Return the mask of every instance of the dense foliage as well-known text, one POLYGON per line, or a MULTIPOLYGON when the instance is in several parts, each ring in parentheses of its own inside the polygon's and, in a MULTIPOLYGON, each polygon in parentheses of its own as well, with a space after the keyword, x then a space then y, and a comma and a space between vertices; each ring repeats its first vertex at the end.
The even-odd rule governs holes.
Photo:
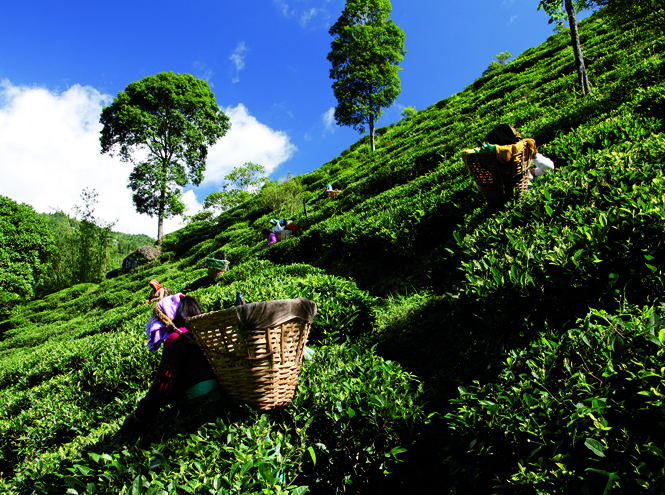
MULTIPOLYGON (((131 252, 137 248, 142 246, 153 245, 156 240, 144 234, 128 234, 116 231, 112 231, 110 235, 111 239, 111 244, 109 254, 109 263, 107 268, 113 269, 120 268, 122 264, 122 260, 131 252)), ((50 229, 56 240, 60 244, 61 239, 69 239, 78 228, 79 221, 73 216, 61 211, 57 211, 52 213, 42 213, 41 215, 48 224, 50 229)), ((62 252, 68 248, 59 245, 58 249, 62 252)))
POLYGON ((83 190, 82 196, 83 204, 73 207, 77 216, 71 216, 61 211, 40 215, 47 223, 55 241, 55 248, 51 251, 48 261, 48 270, 40 279, 35 292, 39 297, 77 284, 89 282, 100 282, 109 271, 120 268, 126 255, 138 247, 155 244, 153 239, 145 235, 132 235, 112 231, 114 223, 94 217, 94 206, 97 201, 94 191, 83 190))
POLYGON ((650 31, 618 31, 597 14, 580 23, 580 33, 593 93, 581 98, 567 33, 560 33, 474 81, 467 89, 378 132, 377 151, 371 154, 367 137, 311 173, 299 177, 309 213, 294 216, 300 232, 266 250, 260 231, 274 215, 260 195, 223 213, 216 222, 198 222, 165 236, 160 260, 99 284, 81 284, 26 305, 0 325, 0 491, 12 493, 325 493, 351 492, 414 493, 662 493, 665 468, 663 394, 665 230, 665 125, 665 38, 650 31), (230 401, 217 410, 204 409, 175 418, 176 408, 165 412, 140 436, 119 435, 118 426, 148 388, 158 358, 146 351, 144 328, 150 309, 141 303, 147 281, 152 278, 198 298, 205 311, 231 307, 237 291, 252 301, 304 295, 320 305, 310 336, 315 358, 304 365, 293 404, 283 410, 260 415, 230 401), (535 179, 522 199, 499 207, 485 206, 463 165, 459 153, 500 122, 512 123, 558 165, 554 173, 535 179), (233 265, 214 285, 206 279, 205 259, 221 247, 233 265), (334 199, 320 195, 329 183, 343 191, 334 199))
POLYGON ((596 7, 597 6, 604 7, 603 14, 612 22, 624 29, 650 29, 657 33, 662 33, 665 28, 665 6, 658 0, 585 0, 584 3, 588 6, 596 7))
POLYGON ((10 301, 32 298, 37 280, 45 273, 48 267, 48 258, 55 243, 46 223, 29 205, 19 204, 4 196, 0 196, 0 305, 0 316, 10 309, 10 301))

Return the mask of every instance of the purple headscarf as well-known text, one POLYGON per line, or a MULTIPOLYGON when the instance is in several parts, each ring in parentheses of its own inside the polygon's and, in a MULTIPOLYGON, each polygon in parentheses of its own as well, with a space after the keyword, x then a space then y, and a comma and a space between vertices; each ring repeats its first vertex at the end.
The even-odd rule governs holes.
MULTIPOLYGON (((146 326, 147 339, 147 343, 149 351, 156 351, 160 346, 168 337, 171 333, 162 322, 153 315, 148 322, 146 326)), ((156 304, 159 308, 170 320, 174 320, 180 301, 180 299, 183 294, 179 293, 169 297, 165 297, 156 304)))

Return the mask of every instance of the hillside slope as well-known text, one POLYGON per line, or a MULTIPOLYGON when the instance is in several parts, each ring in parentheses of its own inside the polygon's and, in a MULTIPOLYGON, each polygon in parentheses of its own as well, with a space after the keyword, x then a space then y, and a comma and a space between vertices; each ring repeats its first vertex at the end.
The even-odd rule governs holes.
POLYGON ((365 137, 334 160, 299 178, 307 192, 308 218, 296 217, 301 233, 264 251, 260 231, 273 215, 259 197, 223 214, 218 221, 197 223, 166 236, 161 260, 99 284, 79 285, 30 304, 0 326, 0 488, 11 493, 163 493, 302 493, 307 485, 312 493, 438 490, 460 493, 602 493, 606 489, 663 493, 665 476, 662 357, 665 331, 661 322, 665 231, 665 127, 665 39, 642 32, 618 32, 596 14, 580 24, 580 33, 594 94, 580 98, 567 33, 561 33, 473 82, 467 89, 380 131, 376 152, 370 155, 365 137), (119 436, 118 427, 148 388, 158 357, 147 352, 143 333, 150 309, 142 304, 148 280, 153 277, 172 289, 194 295, 206 311, 231 307, 237 290, 250 301, 305 296, 320 305, 311 335, 316 357, 304 366, 295 403, 283 411, 261 416, 233 403, 221 412, 207 410, 185 422, 166 411, 141 437, 119 436), (486 207, 463 166, 460 152, 501 122, 513 124, 559 166, 555 173, 535 180, 522 200, 497 208, 486 207), (213 286, 205 278, 205 259, 222 247, 233 267, 213 286), (334 200, 320 198, 328 182, 344 191, 334 200))

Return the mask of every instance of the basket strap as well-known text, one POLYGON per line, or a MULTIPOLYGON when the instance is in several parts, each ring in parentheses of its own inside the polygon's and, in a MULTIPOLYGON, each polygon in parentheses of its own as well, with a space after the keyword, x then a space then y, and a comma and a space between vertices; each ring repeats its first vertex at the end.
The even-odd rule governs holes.
POLYGON ((158 303, 155 303, 153 307, 153 315, 162 323, 167 326, 173 322, 162 312, 162 310, 158 307, 158 303))

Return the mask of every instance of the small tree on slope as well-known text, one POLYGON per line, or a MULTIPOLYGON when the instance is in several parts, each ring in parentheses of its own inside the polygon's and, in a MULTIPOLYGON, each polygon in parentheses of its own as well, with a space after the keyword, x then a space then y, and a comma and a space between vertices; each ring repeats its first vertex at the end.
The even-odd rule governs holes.
POLYGON ((329 77, 335 80, 333 88, 338 104, 333 115, 338 125, 350 126, 361 133, 365 132, 365 125, 369 126, 371 150, 375 150, 375 124, 382 112, 382 108, 390 107, 400 92, 399 64, 406 52, 404 48, 404 32, 388 18, 392 8, 389 0, 348 0, 342 14, 328 32, 335 37, 331 44, 331 51, 327 58, 332 64, 329 77))

